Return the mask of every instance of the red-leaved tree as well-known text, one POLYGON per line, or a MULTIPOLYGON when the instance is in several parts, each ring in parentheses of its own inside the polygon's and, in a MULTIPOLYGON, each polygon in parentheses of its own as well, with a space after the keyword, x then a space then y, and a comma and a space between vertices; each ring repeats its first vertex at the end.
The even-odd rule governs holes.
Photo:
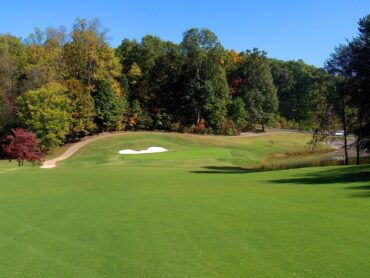
POLYGON ((201 119, 198 124, 194 127, 194 132, 201 134, 203 134, 206 130, 205 120, 203 119, 201 119))
POLYGON ((26 130, 22 128, 18 128, 16 129, 12 129, 10 135, 6 136, 2 145, 4 152, 10 161, 13 159, 17 160, 19 166, 23 166, 24 160, 34 163, 40 161, 42 157, 42 153, 39 147, 39 143, 35 134, 26 130))

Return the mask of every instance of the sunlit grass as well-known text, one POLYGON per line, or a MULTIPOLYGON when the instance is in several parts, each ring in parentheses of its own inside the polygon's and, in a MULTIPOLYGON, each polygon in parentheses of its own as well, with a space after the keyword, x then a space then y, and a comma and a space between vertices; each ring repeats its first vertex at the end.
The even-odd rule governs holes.
POLYGON ((370 181, 369 166, 311 168, 266 172, 253 171, 245 168, 276 152, 298 151, 304 149, 308 135, 287 136, 278 134, 267 137, 244 138, 150 133, 138 133, 99 140, 86 146, 73 156, 59 164, 57 168, 46 170, 35 167, 16 167, 15 163, 0 162, 0 277, 291 277, 366 277, 370 268, 370 256, 368 244, 370 235, 370 181), (151 146, 162 146, 170 150, 166 153, 131 156, 119 155, 118 150, 125 148, 143 149, 151 146), (268 143, 274 139, 274 147, 268 143))

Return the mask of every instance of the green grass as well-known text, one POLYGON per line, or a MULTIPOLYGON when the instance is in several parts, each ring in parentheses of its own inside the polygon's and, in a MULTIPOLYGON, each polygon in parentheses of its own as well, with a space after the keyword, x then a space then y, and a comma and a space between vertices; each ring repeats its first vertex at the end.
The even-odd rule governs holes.
POLYGON ((65 152, 72 144, 66 144, 62 146, 59 146, 53 149, 46 154, 44 158, 45 160, 49 160, 59 156, 65 152))
POLYGON ((275 152, 298 151, 303 149, 308 136, 300 134, 245 138, 149 133, 139 133, 99 140, 90 144, 52 170, 45 170, 34 167, 17 168, 16 164, 0 163, 0 277, 290 277, 368 277, 370 269, 370 166, 312 168, 266 172, 256 172, 244 168, 260 162, 262 158, 275 152), (118 155, 117 151, 124 148, 142 149, 151 146, 162 146, 170 150, 166 153, 131 156, 118 155), (270 147, 270 139, 275 141, 274 147, 270 147))

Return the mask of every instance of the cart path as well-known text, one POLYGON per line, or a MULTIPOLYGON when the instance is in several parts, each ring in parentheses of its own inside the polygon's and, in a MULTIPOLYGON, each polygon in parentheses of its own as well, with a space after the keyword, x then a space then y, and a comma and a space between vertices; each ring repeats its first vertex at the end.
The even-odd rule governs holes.
MULTIPOLYGON (((70 146, 64 153, 57 157, 50 160, 44 161, 41 168, 48 169, 55 168, 57 162, 64 160, 68 158, 74 154, 81 148, 86 145, 97 140, 104 138, 122 135, 125 134, 133 134, 139 132, 116 131, 118 132, 106 132, 99 134, 86 137, 75 143, 70 146)), ((290 133, 294 133, 294 131, 272 131, 274 132, 255 133, 249 132, 243 133, 234 137, 250 137, 265 136, 273 134, 290 133)), ((187 134, 189 135, 198 136, 200 135, 194 134, 187 134)), ((162 131, 158 133, 163 133, 162 131)), ((152 132, 155 133, 157 132, 152 132)), ((215 136, 217 135, 212 135, 215 136)), ((231 136, 226 136, 229 137, 231 136)))
POLYGON ((56 163, 60 161, 64 160, 68 158, 78 151, 80 148, 90 143, 100 139, 115 136, 121 135, 126 133, 128 132, 115 132, 113 133, 103 133, 83 138, 82 140, 76 143, 75 143, 62 154, 59 156, 55 158, 50 160, 44 161, 42 166, 41 167, 41 168, 46 169, 50 169, 56 167, 56 163))

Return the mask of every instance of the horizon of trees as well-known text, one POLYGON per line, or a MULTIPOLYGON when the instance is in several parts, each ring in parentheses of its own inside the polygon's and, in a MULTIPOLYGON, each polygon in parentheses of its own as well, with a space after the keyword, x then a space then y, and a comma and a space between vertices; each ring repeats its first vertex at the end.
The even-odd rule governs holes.
POLYGON ((255 49, 238 52, 224 48, 214 33, 210 30, 193 28, 184 32, 180 44, 161 40, 158 36, 146 35, 140 41, 126 39, 115 49, 109 46, 106 29, 101 26, 99 20, 76 19, 69 33, 65 27, 56 28, 50 27, 43 31, 38 28, 24 40, 8 34, 0 34, 0 136, 5 137, 13 128, 24 128, 36 134, 43 151, 97 132, 120 130, 160 130, 234 135, 246 130, 264 131, 266 126, 308 130, 315 131, 320 139, 329 131, 340 128, 358 135, 357 149, 364 148, 369 128, 368 114, 369 66, 369 27, 370 15, 359 22, 359 35, 345 46, 340 46, 328 60, 325 69, 305 64, 302 60, 284 61, 267 57, 266 52, 255 49))

